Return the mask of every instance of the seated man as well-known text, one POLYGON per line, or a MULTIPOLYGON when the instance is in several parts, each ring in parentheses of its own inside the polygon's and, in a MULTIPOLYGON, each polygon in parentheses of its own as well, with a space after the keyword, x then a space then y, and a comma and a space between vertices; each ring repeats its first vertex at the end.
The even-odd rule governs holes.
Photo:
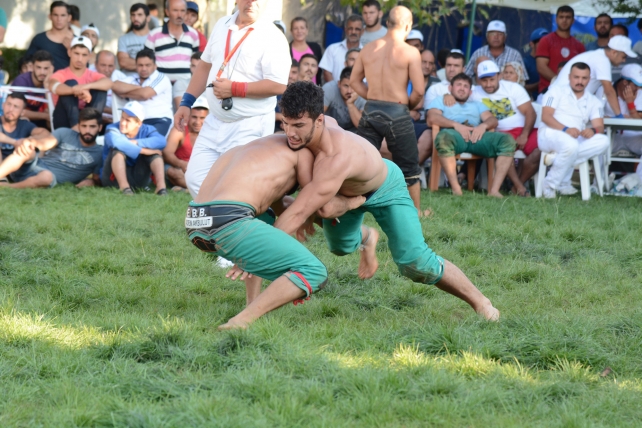
POLYGON ((92 108, 85 108, 79 112, 79 133, 68 128, 57 128, 53 134, 39 140, 28 139, 0 164, 0 178, 5 178, 9 173, 13 183, 5 185, 14 188, 35 188, 46 187, 51 188, 58 184, 70 182, 79 187, 90 186, 95 183, 89 176, 93 173, 95 179, 102 162, 102 148, 96 144, 96 138, 101 127, 102 114, 97 110, 92 108), (38 157, 38 151, 46 153, 42 157, 38 157))
POLYGON ((494 61, 488 60, 480 63, 477 69, 477 78, 478 86, 474 87, 470 99, 484 104, 498 121, 497 131, 509 134, 515 138, 517 145, 517 149, 522 150, 526 155, 519 178, 512 163, 508 174, 514 185, 513 192, 526 197, 528 192, 523 183, 534 175, 539 169, 540 152, 537 148, 537 131, 534 127, 536 119, 536 113, 531 103, 530 97, 522 85, 500 79, 499 68, 494 61))
POLYGON ((488 195, 501 198, 500 187, 514 158, 516 143, 512 136, 502 133, 486 131, 497 127, 497 120, 483 103, 470 101, 472 79, 464 73, 460 73, 452 79, 449 91, 455 99, 456 103, 450 107, 445 107, 443 99, 437 98, 428 105, 428 122, 442 128, 435 139, 435 143, 444 172, 455 195, 462 195, 462 191, 457 179, 455 155, 466 152, 487 158, 497 158, 496 169, 492 185, 488 190, 488 195))
MULTIPOLYGON (((12 85, 16 86, 43 89, 45 80, 53 73, 54 68, 52 55, 48 51, 40 50, 33 55, 32 71, 26 72, 17 76, 12 85)), ((47 103, 34 100, 27 100, 27 107, 23 112, 22 117, 29 120, 39 127, 44 128, 50 128, 50 118, 47 103)), ((43 98, 46 96, 41 93, 33 93, 33 95, 39 98, 43 98)), ((28 91, 24 95, 31 95, 28 91)))
POLYGON ((152 126, 143 123, 145 115, 143 106, 136 101, 131 101, 123 107, 120 122, 107 126, 103 154, 104 163, 101 175, 102 185, 106 187, 118 187, 124 195, 134 195, 133 189, 143 189, 150 184, 150 174, 154 174, 156 182, 156 194, 160 196, 167 195, 165 183, 164 167, 161 150, 166 146, 166 139, 152 126))
POLYGON ((602 104, 595 96, 586 90, 591 78, 591 71, 589 66, 582 62, 576 62, 570 68, 570 72, 565 85, 551 85, 544 95, 542 114, 542 123, 538 131, 538 143, 541 150, 554 154, 544 160, 552 166, 545 179, 542 191, 545 198, 555 198, 556 191, 563 195, 571 195, 577 193, 577 189, 571 185, 571 177, 575 166, 605 151, 610 145, 609 140, 604 133, 604 127, 601 109, 602 104), (590 119, 592 127, 587 128, 586 124, 590 119))
MULTIPOLYGON (((642 110, 642 93, 639 89, 642 85, 642 66, 635 64, 626 64, 621 71, 621 79, 616 82, 614 86, 616 90, 621 111, 625 118, 638 119, 642 119, 642 114, 638 113, 642 110)), ((634 154, 640 156, 642 155, 642 132, 636 131, 625 130, 613 133, 612 153, 617 156, 634 154)), ((608 103, 605 105, 604 117, 615 117, 616 115, 608 103)), ((599 100, 602 96, 603 92, 600 88, 596 95, 599 100)))
POLYGON ((155 53, 149 49, 142 49, 136 56, 136 65, 138 76, 131 76, 124 80, 115 82, 112 89, 114 93, 120 97, 138 101, 143 106, 145 113, 145 124, 153 126, 162 136, 166 136, 171 125, 173 116, 172 103, 172 86, 168 77, 157 70, 155 53))
MULTIPOLYGON (((112 52, 104 50, 97 53, 95 67, 98 72, 111 79, 113 82, 125 80, 128 77, 123 72, 115 68, 116 58, 112 52)), ((112 90, 110 89, 107 94, 107 99, 104 111, 104 118, 106 122, 111 123, 113 118, 112 111, 112 90)))
POLYGON ((179 187, 172 190, 186 190, 185 173, 192 151, 193 144, 198 136, 206 117, 209 112, 209 107, 205 97, 201 95, 192 106, 185 134, 179 131, 173 126, 167 139, 167 145, 163 150, 163 157, 165 164, 165 170, 168 181, 173 185, 179 187))
POLYGON ((299 68, 298 81, 311 81, 316 84, 316 79, 319 66, 318 65, 318 59, 314 55, 310 54, 306 54, 300 57, 299 64, 299 68))
POLYGON ((347 67, 342 70, 339 81, 331 81, 323 85, 324 97, 324 113, 337 121, 340 127, 347 131, 356 132, 365 104, 365 100, 358 95, 350 86, 350 76, 352 71, 352 67, 347 67))
POLYGON ((13 153, 14 149, 20 146, 26 138, 41 139, 50 135, 46 129, 38 127, 28 120, 20 119, 26 107, 26 99, 24 95, 20 93, 9 93, 3 105, 3 113, 0 117, 0 161, 13 153))
POLYGON ((437 84, 434 84, 429 87, 424 96, 424 108, 427 110, 431 102, 437 98, 443 98, 443 96, 449 93, 450 83, 455 76, 463 72, 465 63, 465 57, 459 52, 449 52, 446 57, 444 66, 446 79, 437 84))
POLYGON ((107 98, 107 92, 112 86, 112 81, 107 77, 97 72, 88 69, 87 65, 92 46, 91 42, 88 37, 74 37, 68 50, 70 61, 70 66, 57 71, 50 77, 48 89, 52 92, 55 106, 53 116, 54 128, 63 127, 77 129, 79 111, 87 106, 95 108, 102 113, 105 107, 107 98))

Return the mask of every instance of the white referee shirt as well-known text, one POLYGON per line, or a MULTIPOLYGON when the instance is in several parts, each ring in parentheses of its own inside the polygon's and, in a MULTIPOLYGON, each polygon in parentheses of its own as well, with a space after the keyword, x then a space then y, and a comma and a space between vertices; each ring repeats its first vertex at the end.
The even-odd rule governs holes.
MULTIPOLYGON (((221 18, 215 25, 202 55, 200 59, 212 65, 208 78, 208 84, 216 80, 216 76, 225 58, 225 48, 228 34, 228 30, 232 30, 230 45, 230 52, 245 34, 249 28, 254 28, 237 50, 223 71, 221 77, 238 82, 255 82, 266 79, 282 84, 287 85, 292 61, 287 40, 283 34, 270 20, 262 18, 250 26, 239 29, 235 22, 238 16, 237 11, 235 14, 221 18)), ((210 113, 223 122, 232 122, 273 112, 276 105, 276 96, 264 98, 249 98, 233 97, 233 109, 224 110, 221 105, 221 100, 216 98, 213 92, 213 88, 206 88, 205 93, 210 109, 210 113)))
MULTIPOLYGON (((570 86, 570 84, 564 87, 556 86, 551 86, 544 96, 542 103, 542 107, 551 107, 555 109, 554 118, 563 125, 570 128, 576 128, 581 131, 585 129, 587 123, 591 120, 603 117, 601 102, 593 95, 585 91, 582 97, 578 99, 570 86)), ((546 128, 546 124, 542 121, 540 128, 546 128)))
MULTIPOLYGON (((340 42, 329 45, 319 63, 319 67, 331 73, 334 81, 338 81, 339 78, 342 71, 345 67, 345 57, 348 50, 347 45, 347 40, 345 39, 340 42)), ((358 48, 362 50, 363 46, 360 42, 358 48)))
POLYGON ((569 76, 572 65, 578 62, 585 62, 590 68, 590 80, 585 91, 594 95, 602 85, 601 81, 611 81, 612 77, 612 68, 610 60, 606 55, 604 49, 597 49, 597 50, 585 52, 574 57, 562 68, 554 82, 549 86, 554 87, 569 87, 569 76))
POLYGON ((145 119, 168 118, 173 118, 172 99, 172 86, 170 80, 165 74, 155 70, 150 76, 141 83, 141 79, 136 75, 127 77, 123 82, 143 87, 152 87, 157 94, 150 99, 138 102, 145 108, 145 119))

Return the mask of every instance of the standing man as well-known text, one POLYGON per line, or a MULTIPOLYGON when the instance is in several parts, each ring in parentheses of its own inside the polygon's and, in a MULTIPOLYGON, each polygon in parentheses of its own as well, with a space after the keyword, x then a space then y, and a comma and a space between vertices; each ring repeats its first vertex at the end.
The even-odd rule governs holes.
POLYGON ((131 76, 136 74, 136 64, 135 62, 136 54, 143 49, 150 31, 148 25, 150 18, 149 8, 144 3, 136 3, 130 7, 130 17, 131 23, 127 33, 119 37, 118 42, 118 48, 117 57, 120 69, 125 75, 131 76))
POLYGON ((232 15, 222 18, 216 23, 204 52, 175 115, 174 126, 182 132, 187 123, 191 108, 196 98, 205 92, 210 110, 195 145, 186 173, 186 182, 191 193, 195 198, 202 183, 215 161, 229 149, 274 133, 276 95, 282 94, 287 85, 291 61, 287 40, 281 32, 269 19, 260 19, 268 0, 238 0, 238 11, 232 15), (225 45, 228 37, 230 42, 227 50, 225 45))
POLYGON ((154 52, 148 49, 144 49, 136 55, 137 73, 138 77, 132 76, 122 81, 115 81, 111 90, 120 97, 138 101, 143 107, 145 114, 144 124, 154 126, 162 136, 167 136, 172 118, 172 86, 167 76, 157 70, 154 52))
POLYGON ((360 40, 362 45, 365 45, 370 42, 385 36, 387 32, 387 28, 382 25, 381 22, 383 15, 380 3, 376 0, 366 0, 362 6, 362 15, 365 26, 365 30, 362 35, 360 40))
POLYGON ((533 99, 537 99, 540 77, 537 68, 536 55, 537 47, 542 37, 546 36, 550 32, 544 28, 538 28, 531 33, 529 45, 530 49, 528 53, 524 53, 523 60, 525 67, 529 77, 526 81, 525 88, 533 99))
POLYGON ((551 80, 557 75, 558 67, 561 62, 568 61, 585 51, 584 45, 575 38, 571 36, 570 30, 574 22, 574 10, 569 6, 563 6, 557 9, 556 18, 557 28, 555 32, 549 34, 541 38, 540 42, 537 47, 536 54, 537 69, 540 76, 539 85, 539 93, 541 93, 551 84, 551 80))
POLYGON ((363 18, 358 15, 350 15, 345 22, 345 30, 346 38, 342 41, 328 46, 318 66, 323 69, 323 78, 326 83, 339 78, 344 66, 346 53, 351 49, 356 48, 363 49, 360 39, 363 31, 363 18))
MULTIPOLYGON (((185 23, 190 27, 194 28, 199 18, 199 7, 197 3, 193 1, 187 1, 187 11, 185 17, 185 23)), ((205 35, 200 31, 196 30, 199 38, 199 52, 203 52, 207 43, 207 39, 205 35)))
POLYGON ((544 96, 542 114, 542 122, 538 131, 539 146, 542 151, 555 153, 551 167, 544 181, 543 194, 544 198, 555 198, 557 191, 564 195, 570 195, 578 192, 570 183, 574 166, 579 164, 607 150, 610 143, 608 138, 604 133, 604 127, 600 101, 587 90, 591 80, 591 70, 588 64, 581 62, 574 62, 570 67, 569 73, 563 85, 554 84, 544 96), (587 121, 591 121, 591 127, 586 127, 587 121))
POLYGON ((185 0, 168 0, 165 12, 169 19, 160 27, 151 30, 145 43, 145 47, 155 52, 159 71, 167 75, 172 83, 181 78, 190 78, 190 59, 192 54, 199 51, 199 38, 196 30, 184 23, 187 5, 185 0))
POLYGON ((586 93, 595 94, 600 87, 603 87, 604 94, 616 118, 622 118, 623 116, 620 109, 615 90, 612 83, 612 66, 617 66, 623 63, 627 56, 635 59, 638 55, 631 50, 631 40, 624 36, 618 35, 611 38, 606 48, 595 51, 586 52, 575 57, 566 64, 559 73, 557 78, 551 87, 557 86, 568 87, 572 66, 576 63, 581 62, 589 65, 589 81, 585 87, 586 93))
POLYGON ((412 27, 413 19, 410 10, 402 6, 395 6, 390 12, 388 19, 388 32, 384 37, 371 43, 364 48, 355 63, 350 79, 350 85, 358 95, 367 100, 358 128, 358 134, 365 138, 380 151, 383 138, 385 138, 394 163, 401 169, 415 207, 420 211, 420 190, 417 140, 409 110, 415 107, 421 100, 424 94, 424 82, 421 67, 421 55, 416 48, 404 42, 412 27), (407 91, 409 80, 414 88, 409 96, 407 91), (364 77, 368 80, 368 86, 363 81, 364 77))
MULTIPOLYGON (((13 82, 13 86, 30 87, 42 89, 45 81, 53 72, 53 57, 48 51, 37 51, 33 56, 33 70, 19 75, 13 82)), ((47 103, 33 100, 27 100, 27 105, 22 115, 24 118, 28 119, 38 126, 45 128, 49 127, 50 118, 47 103)), ((42 94, 33 94, 40 98, 44 98, 42 94)))
MULTIPOLYGON (((489 22, 486 33, 487 45, 476 50, 472 55, 465 69, 465 73, 472 78, 474 78, 478 57, 482 56, 487 57, 495 62, 500 69, 509 62, 519 62, 525 70, 521 54, 515 49, 506 45, 506 26, 503 21, 495 20, 489 22)), ((528 73, 526 72, 525 79, 529 78, 528 73)))
POLYGON ((37 51, 44 50, 49 52, 53 56, 54 72, 69 66, 70 59, 68 54, 68 50, 71 41, 74 35, 69 27, 71 18, 67 4, 63 1, 53 1, 50 7, 50 12, 49 16, 52 26, 51 30, 37 34, 32 40, 26 53, 26 56, 32 56, 37 51))
POLYGON ((613 21, 611 17, 606 13, 600 13, 595 19, 594 27, 597 37, 597 39, 586 44, 586 51, 590 51, 606 47, 608 43, 609 39, 610 30, 613 25, 613 21))

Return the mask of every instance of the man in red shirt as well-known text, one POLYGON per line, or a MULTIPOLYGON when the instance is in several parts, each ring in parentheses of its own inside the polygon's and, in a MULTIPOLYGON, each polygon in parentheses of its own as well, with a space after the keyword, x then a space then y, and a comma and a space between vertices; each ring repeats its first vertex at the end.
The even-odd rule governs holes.
POLYGON ((563 6, 557 9, 556 20, 557 28, 555 32, 549 34, 543 37, 537 47, 536 56, 537 69, 540 76, 539 85, 539 94, 548 87, 552 78, 556 76, 559 64, 570 60, 578 54, 585 52, 585 48, 583 44, 575 38, 571 36, 570 29, 574 22, 574 10, 569 6, 563 6))
POLYGON ((48 89, 52 92, 55 106, 53 114, 53 125, 55 129, 63 127, 72 129, 76 131, 79 119, 79 111, 86 107, 92 107, 103 113, 107 99, 107 93, 112 87, 112 80, 102 74, 88 69, 87 65, 92 46, 90 38, 83 36, 73 38, 68 52, 70 59, 70 65, 52 74, 47 84, 48 89))
POLYGON ((185 180, 185 173, 192 151, 193 144, 198 136, 209 111, 209 107, 204 96, 200 96, 195 102, 192 107, 185 133, 179 131, 173 126, 167 138, 167 144, 163 151, 163 156, 165 163, 165 171, 167 179, 175 187, 171 190, 185 190, 187 187, 185 180))

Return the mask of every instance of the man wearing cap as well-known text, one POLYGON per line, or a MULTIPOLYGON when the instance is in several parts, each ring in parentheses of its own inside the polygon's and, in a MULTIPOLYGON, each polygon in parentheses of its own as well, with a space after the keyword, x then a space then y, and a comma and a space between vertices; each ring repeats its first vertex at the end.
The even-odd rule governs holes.
POLYGON ((360 41, 362 45, 366 45, 368 43, 384 36, 387 32, 387 28, 381 24, 381 22, 383 15, 379 1, 375 0, 366 0, 362 5, 362 15, 365 26, 364 32, 362 33, 360 41))
POLYGON ((145 118, 144 123, 155 127, 161 135, 167 136, 173 115, 172 106, 172 86, 167 76, 157 70, 154 52, 148 49, 144 49, 136 55, 137 72, 138 76, 127 77, 124 81, 113 82, 113 92, 122 98, 139 101, 145 111, 145 118))
POLYGON ((423 35, 419 30, 413 29, 412 29, 406 38, 406 43, 418 49, 420 52, 423 51, 424 47, 423 43, 424 39, 423 35))
MULTIPOLYGON (((151 30, 145 43, 145 47, 152 50, 156 53, 156 58, 159 71, 167 75, 172 83, 181 78, 190 78, 189 62, 192 53, 199 51, 199 37, 195 29, 184 23, 187 5, 185 0, 167 0, 165 12, 169 19, 160 27, 151 30)), ((221 42, 225 44, 225 39, 221 42)))
POLYGON ((606 48, 583 53, 570 60, 560 71, 557 78, 551 87, 556 86, 565 87, 569 85, 569 79, 571 67, 576 63, 581 62, 587 64, 590 68, 590 80, 585 89, 589 94, 595 94, 600 87, 603 87, 603 92, 616 117, 623 117, 619 105, 616 92, 612 84, 612 66, 617 66, 623 63, 627 57, 636 58, 637 54, 631 50, 631 40, 627 37, 618 35, 611 38, 606 48))
POLYGON ((385 138, 394 163, 400 168, 405 178, 409 193, 418 212, 420 211, 420 187, 419 178, 421 170, 418 164, 418 155, 417 140, 409 110, 415 107, 421 100, 424 94, 423 77, 421 69, 421 56, 417 49, 404 42, 412 27, 413 19, 411 11, 403 6, 396 6, 389 12, 387 33, 383 38, 373 41, 364 47, 356 61, 350 77, 350 85, 358 95, 367 100, 358 128, 357 133, 375 146, 377 150, 381 150, 382 140, 385 138), (413 87, 411 94, 407 93, 409 81, 413 87), (364 76, 369 85, 363 82, 364 76))
POLYGON ((82 26, 80 35, 84 37, 88 37, 91 41, 92 47, 89 60, 89 68, 95 71, 96 53, 95 51, 100 37, 100 33, 97 27, 92 23, 82 26))
POLYGON ((539 84, 539 93, 541 93, 550 85, 552 80, 557 74, 560 62, 568 61, 579 54, 585 52, 585 46, 575 38, 571 36, 571 28, 574 22, 574 10, 569 6, 561 6, 556 13, 556 21, 557 27, 556 31, 541 38, 536 51, 536 57, 537 69, 540 77, 539 84))
POLYGON ((543 96, 542 122, 538 130, 538 142, 540 150, 553 154, 545 160, 551 167, 544 181, 543 194, 544 198, 555 198, 557 192, 563 195, 571 195, 578 192, 570 183, 574 166, 604 152, 609 146, 609 141, 604 132, 601 102, 588 90, 590 84, 592 71, 587 63, 574 61, 568 72, 565 85, 559 85, 555 82, 543 96), (592 122, 589 128, 585 126, 588 121, 592 122))
POLYGON ((163 157, 165 164, 165 170, 168 181, 173 185, 181 188, 176 190, 183 190, 187 189, 187 185, 185 181, 185 174, 192 151, 193 147, 193 143, 197 138, 200 132, 205 119, 209 111, 209 107, 204 96, 200 96, 196 101, 192 107, 189 120, 185 132, 180 132, 176 128, 172 128, 167 139, 167 145, 163 150, 163 157))
POLYGON ((450 93, 449 90, 452 78, 464 71, 465 57, 459 52, 450 52, 446 57, 445 61, 446 79, 434 85, 430 86, 424 97, 424 109, 436 98, 443 98, 443 96, 450 93))
POLYGON ((262 16, 268 0, 238 0, 238 11, 232 15, 222 18, 215 24, 204 52, 196 68, 175 115, 174 126, 182 132, 189 119, 190 108, 198 96, 205 93, 210 110, 194 147, 186 173, 186 181, 191 194, 196 196, 201 185, 215 161, 228 150, 274 132, 276 96, 281 94, 286 89, 291 63, 291 59, 287 40, 278 28, 266 17, 262 16), (226 56, 228 35, 230 41, 226 56))
POLYGON ((73 38, 68 53, 70 60, 69 67, 57 71, 49 77, 48 88, 52 93, 55 106, 53 114, 53 128, 65 127, 77 130, 78 118, 79 111, 87 106, 94 108, 103 113, 107 99, 107 92, 112 86, 112 81, 102 74, 88 69, 87 65, 92 46, 90 38, 83 36, 73 38))
MULTIPOLYGON (((486 33, 486 37, 488 44, 476 50, 471 57, 465 70, 466 74, 473 78, 475 71, 475 62, 479 56, 486 56, 497 63, 500 68, 510 62, 519 62, 525 70, 521 53, 515 49, 510 47, 505 44, 506 38, 506 26, 504 22, 497 20, 489 22, 486 33)), ((528 79, 529 77, 528 73, 525 71, 525 78, 528 79)))
POLYGON ((187 9, 185 17, 185 23, 189 26, 194 28, 198 34, 199 40, 199 52, 203 52, 207 43, 207 39, 205 35, 201 32, 195 28, 195 23, 196 24, 199 18, 199 7, 197 3, 193 1, 186 1, 187 9))
POLYGON ((350 15, 346 20, 344 28, 346 37, 343 41, 329 45, 320 61, 319 66, 323 71, 323 80, 327 82, 338 79, 344 67, 345 57, 346 53, 351 49, 356 48, 362 49, 363 45, 360 41, 364 25, 363 18, 359 15, 350 15))
POLYGON ((147 5, 140 3, 135 3, 130 8, 130 26, 127 33, 118 38, 118 42, 117 57, 120 69, 124 73, 129 76, 136 74, 136 69, 135 58, 137 53, 145 47, 145 43, 150 31, 148 25, 150 21, 150 11, 147 5))
POLYGON ((167 194, 165 183, 164 165, 161 151, 166 145, 166 140, 153 126, 144 124, 145 114, 143 106, 136 101, 130 101, 123 107, 120 121, 110 125, 106 128, 103 156, 104 163, 101 175, 101 179, 103 187, 118 187, 124 195, 134 195, 133 189, 142 189, 150 184, 150 175, 153 174, 156 182, 156 194, 162 196, 167 194))
POLYGON ((585 45, 587 51, 595 50, 606 47, 608 44, 609 39, 610 31, 613 25, 613 21, 611 17, 606 13, 600 13, 595 19, 594 25, 594 29, 597 36, 596 40, 590 42, 585 45))
POLYGON ((550 32, 544 28, 538 28, 531 33, 529 45, 530 48, 528 52, 523 54, 523 61, 529 77, 526 81, 525 88, 534 100, 537 98, 540 77, 537 68, 536 53, 538 44, 542 38, 550 32))
POLYGON ((517 149, 522 151, 527 155, 519 178, 512 163, 508 175, 514 185, 513 192, 521 196, 527 196, 527 189, 522 184, 538 171, 540 156, 540 152, 537 148, 537 131, 534 127, 536 119, 536 113, 531 103, 531 99, 525 89, 519 84, 500 79, 499 68, 493 61, 488 60, 479 64, 477 72, 477 81, 478 85, 474 87, 470 100, 480 102, 486 106, 498 121, 497 131, 511 135, 516 141, 517 149))
MULTIPOLYGON (((615 88, 618 95, 618 101, 621 111, 625 118, 638 119, 642 119, 642 114, 638 113, 642 110, 642 93, 639 89, 642 85, 642 66, 635 64, 627 64, 622 68, 621 77, 615 84, 615 88)), ((633 153, 639 156, 642 155, 642 132, 636 131, 625 130, 623 131, 615 132, 613 136, 612 152, 616 154, 623 151, 633 153)), ((615 114, 608 104, 605 107, 604 117, 615 117, 615 114)), ((597 97, 600 98, 602 90, 598 90, 597 97)))

